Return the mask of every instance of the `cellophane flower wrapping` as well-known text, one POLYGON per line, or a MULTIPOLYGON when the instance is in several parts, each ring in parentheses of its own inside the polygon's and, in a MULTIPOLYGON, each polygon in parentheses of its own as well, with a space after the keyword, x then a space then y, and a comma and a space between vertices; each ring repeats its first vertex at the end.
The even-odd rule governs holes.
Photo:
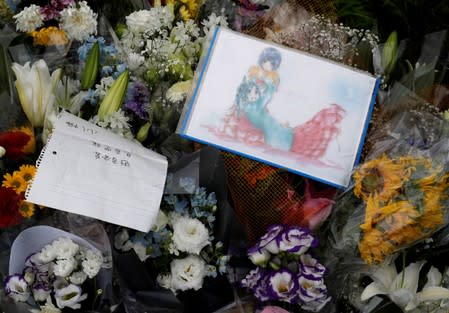
MULTIPOLYGON (((361 163, 355 167, 350 187, 337 196, 330 221, 322 235, 328 237, 326 249, 327 265, 331 270, 328 281, 348 281, 347 284, 337 284, 329 287, 343 300, 335 304, 336 310, 365 309, 368 313, 393 307, 399 311, 424 310, 425 304, 402 302, 396 296, 395 290, 402 288, 388 284, 388 280, 375 278, 381 269, 395 268, 398 273, 407 267, 410 273, 422 260, 428 260, 422 274, 415 274, 424 277, 431 263, 441 265, 435 257, 441 254, 448 222, 448 124, 445 101, 439 96, 443 87, 435 71, 437 55, 440 50, 434 51, 429 47, 437 47, 446 36, 439 32, 426 36, 420 60, 427 60, 421 64, 417 64, 397 82, 383 86, 368 134, 361 163), (369 293, 365 288, 370 281, 383 282, 388 290, 385 297, 360 297, 369 293), (398 254, 404 256, 396 258, 398 254)), ((423 288, 420 279, 419 288, 410 289, 415 294, 423 288)))
MULTIPOLYGON (((266 227, 274 223, 281 223, 293 225, 299 225, 314 229, 318 228, 329 215, 332 207, 335 190, 310 181, 305 181, 286 172, 258 162, 227 153, 223 153, 229 180, 229 188, 235 211, 247 231, 249 239, 252 243, 265 232, 266 227)), ((353 29, 334 22, 335 18, 335 10, 331 1, 281 1, 275 5, 262 17, 255 23, 243 30, 245 33, 296 49, 320 56, 365 70, 369 69, 372 53, 379 39, 369 31, 353 29)))

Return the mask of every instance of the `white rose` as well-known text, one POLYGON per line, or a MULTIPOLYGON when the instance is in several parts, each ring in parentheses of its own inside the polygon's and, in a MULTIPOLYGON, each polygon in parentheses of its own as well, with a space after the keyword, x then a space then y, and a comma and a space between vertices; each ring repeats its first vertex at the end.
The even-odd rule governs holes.
POLYGON ((53 242, 52 245, 55 251, 57 259, 68 259, 74 257, 79 250, 79 245, 73 242, 71 239, 67 238, 59 238, 53 242))
POLYGON ((209 234, 207 228, 198 219, 194 219, 186 217, 181 217, 175 221, 173 225, 173 241, 179 251, 182 251, 194 254, 199 254, 204 247, 210 244, 209 238, 209 234))
POLYGON ((134 33, 141 33, 145 32, 153 17, 153 15, 150 11, 146 10, 141 10, 132 13, 126 17, 126 23, 130 31, 134 33))
POLYGON ((203 283, 203 280, 206 274, 206 265, 204 261, 199 257, 195 255, 190 255, 183 259, 176 259, 171 262, 171 287, 175 290, 185 290, 192 289, 197 290, 201 288, 203 283))
POLYGON ((70 275, 73 271, 76 268, 77 264, 76 260, 73 258, 69 258, 71 259, 57 260, 53 267, 53 273, 57 276, 62 277, 66 277, 70 275))

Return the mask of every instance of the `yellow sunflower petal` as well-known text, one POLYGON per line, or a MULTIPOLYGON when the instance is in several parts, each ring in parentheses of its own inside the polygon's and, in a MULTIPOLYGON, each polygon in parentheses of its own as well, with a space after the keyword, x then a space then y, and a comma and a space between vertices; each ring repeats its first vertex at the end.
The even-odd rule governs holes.
POLYGON ((19 168, 18 175, 19 175, 28 183, 30 180, 34 178, 36 171, 36 167, 32 165, 23 165, 19 168))

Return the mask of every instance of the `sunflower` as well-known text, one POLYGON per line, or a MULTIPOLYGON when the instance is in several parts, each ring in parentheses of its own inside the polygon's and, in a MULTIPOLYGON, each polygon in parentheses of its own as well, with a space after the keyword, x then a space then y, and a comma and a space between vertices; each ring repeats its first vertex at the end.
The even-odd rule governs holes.
POLYGON ((29 218, 34 215, 35 208, 34 204, 26 201, 22 201, 19 206, 19 212, 22 217, 29 218))
POLYGON ((46 27, 37 30, 30 33, 31 37, 33 37, 33 45, 35 46, 39 45, 48 47, 51 46, 62 45, 66 45, 69 41, 65 31, 58 28, 54 26, 46 27))
POLYGON ((395 247, 391 241, 384 239, 383 234, 380 230, 376 229, 372 229, 372 230, 364 234, 362 239, 359 244, 359 251, 361 256, 367 264, 377 263, 382 261, 385 257, 390 254, 394 251, 395 247))
POLYGON ((4 187, 13 189, 17 194, 20 194, 25 191, 27 187, 27 183, 22 176, 18 175, 17 171, 12 174, 12 175, 8 173, 3 176, 4 180, 3 179, 2 186, 4 187))
POLYGON ((36 147, 36 143, 35 139, 34 130, 30 127, 21 126, 23 127, 11 129, 13 130, 11 131, 19 131, 28 135, 30 139, 29 140, 25 146, 24 146, 22 151, 26 154, 31 154, 35 152, 36 147))
POLYGON ((396 195, 397 195, 403 184, 410 177, 410 172, 407 168, 407 163, 403 160, 399 159, 396 163, 385 155, 381 157, 370 161, 362 165, 354 174, 355 185, 354 189, 354 193, 357 197, 367 201, 370 196, 376 195, 381 202, 386 202, 396 195))
POLYGON ((36 172, 36 167, 32 165, 24 165, 20 166, 19 171, 17 171, 17 175, 20 175, 27 183, 32 179, 33 179, 36 172))
POLYGON ((179 5, 179 13, 184 21, 186 21, 190 19, 195 19, 198 13, 199 9, 202 4, 203 0, 167 0, 167 4, 179 5))

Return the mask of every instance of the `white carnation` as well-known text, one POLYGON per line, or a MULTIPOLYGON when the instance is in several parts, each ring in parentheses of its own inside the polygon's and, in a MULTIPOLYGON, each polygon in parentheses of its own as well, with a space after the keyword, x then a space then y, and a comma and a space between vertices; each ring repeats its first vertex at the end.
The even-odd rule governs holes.
POLYGON ((199 254, 204 247, 210 244, 209 238, 209 234, 207 229, 202 222, 197 219, 194 219, 186 217, 181 217, 173 223, 173 241, 179 251, 182 251, 194 254, 199 254))
POLYGON ((60 26, 67 34, 69 38, 76 40, 82 41, 87 40, 90 35, 96 34, 97 30, 97 14, 92 11, 85 0, 77 3, 73 2, 69 7, 61 11, 60 16, 60 26))
POLYGON ((192 289, 197 290, 201 288, 203 283, 203 280, 206 274, 206 265, 204 261, 199 257, 195 255, 190 255, 183 259, 176 259, 171 262, 171 285, 172 289, 177 290, 185 290, 192 289))
POLYGON ((21 12, 14 16, 14 18, 16 21, 16 27, 18 31, 27 32, 31 32, 43 25, 43 16, 40 11, 41 8, 38 6, 33 4, 24 8, 21 12))
POLYGON ((84 282, 87 278, 87 274, 82 271, 77 271, 79 272, 73 272, 69 279, 72 284, 79 285, 83 284, 84 282))
POLYGON ((157 7, 150 10, 144 10, 136 11, 132 13, 126 17, 126 23, 128 27, 129 31, 135 34, 141 34, 145 33, 151 35, 156 31, 166 27, 170 27, 174 18, 174 17, 170 10, 166 7, 157 7))
POLYGON ((100 270, 103 263, 103 258, 101 254, 87 248, 84 252, 84 256, 85 260, 82 263, 82 268, 85 274, 90 278, 92 278, 96 276, 100 270))
POLYGON ((58 259, 68 259, 74 257, 79 250, 79 245, 73 242, 71 239, 67 238, 59 238, 53 242, 52 245, 55 251, 56 255, 58 259))
POLYGON ((77 262, 74 258, 70 258, 70 259, 57 260, 53 267, 53 273, 57 276, 62 277, 66 277, 70 275, 77 266, 77 262))
POLYGON ((145 61, 145 58, 141 55, 137 53, 133 52, 132 52, 127 55, 127 60, 128 68, 132 71, 134 71, 138 69, 142 66, 145 61))
POLYGON ((39 260, 43 263, 47 263, 53 261, 57 256, 55 248, 51 245, 46 245, 37 256, 39 260))

